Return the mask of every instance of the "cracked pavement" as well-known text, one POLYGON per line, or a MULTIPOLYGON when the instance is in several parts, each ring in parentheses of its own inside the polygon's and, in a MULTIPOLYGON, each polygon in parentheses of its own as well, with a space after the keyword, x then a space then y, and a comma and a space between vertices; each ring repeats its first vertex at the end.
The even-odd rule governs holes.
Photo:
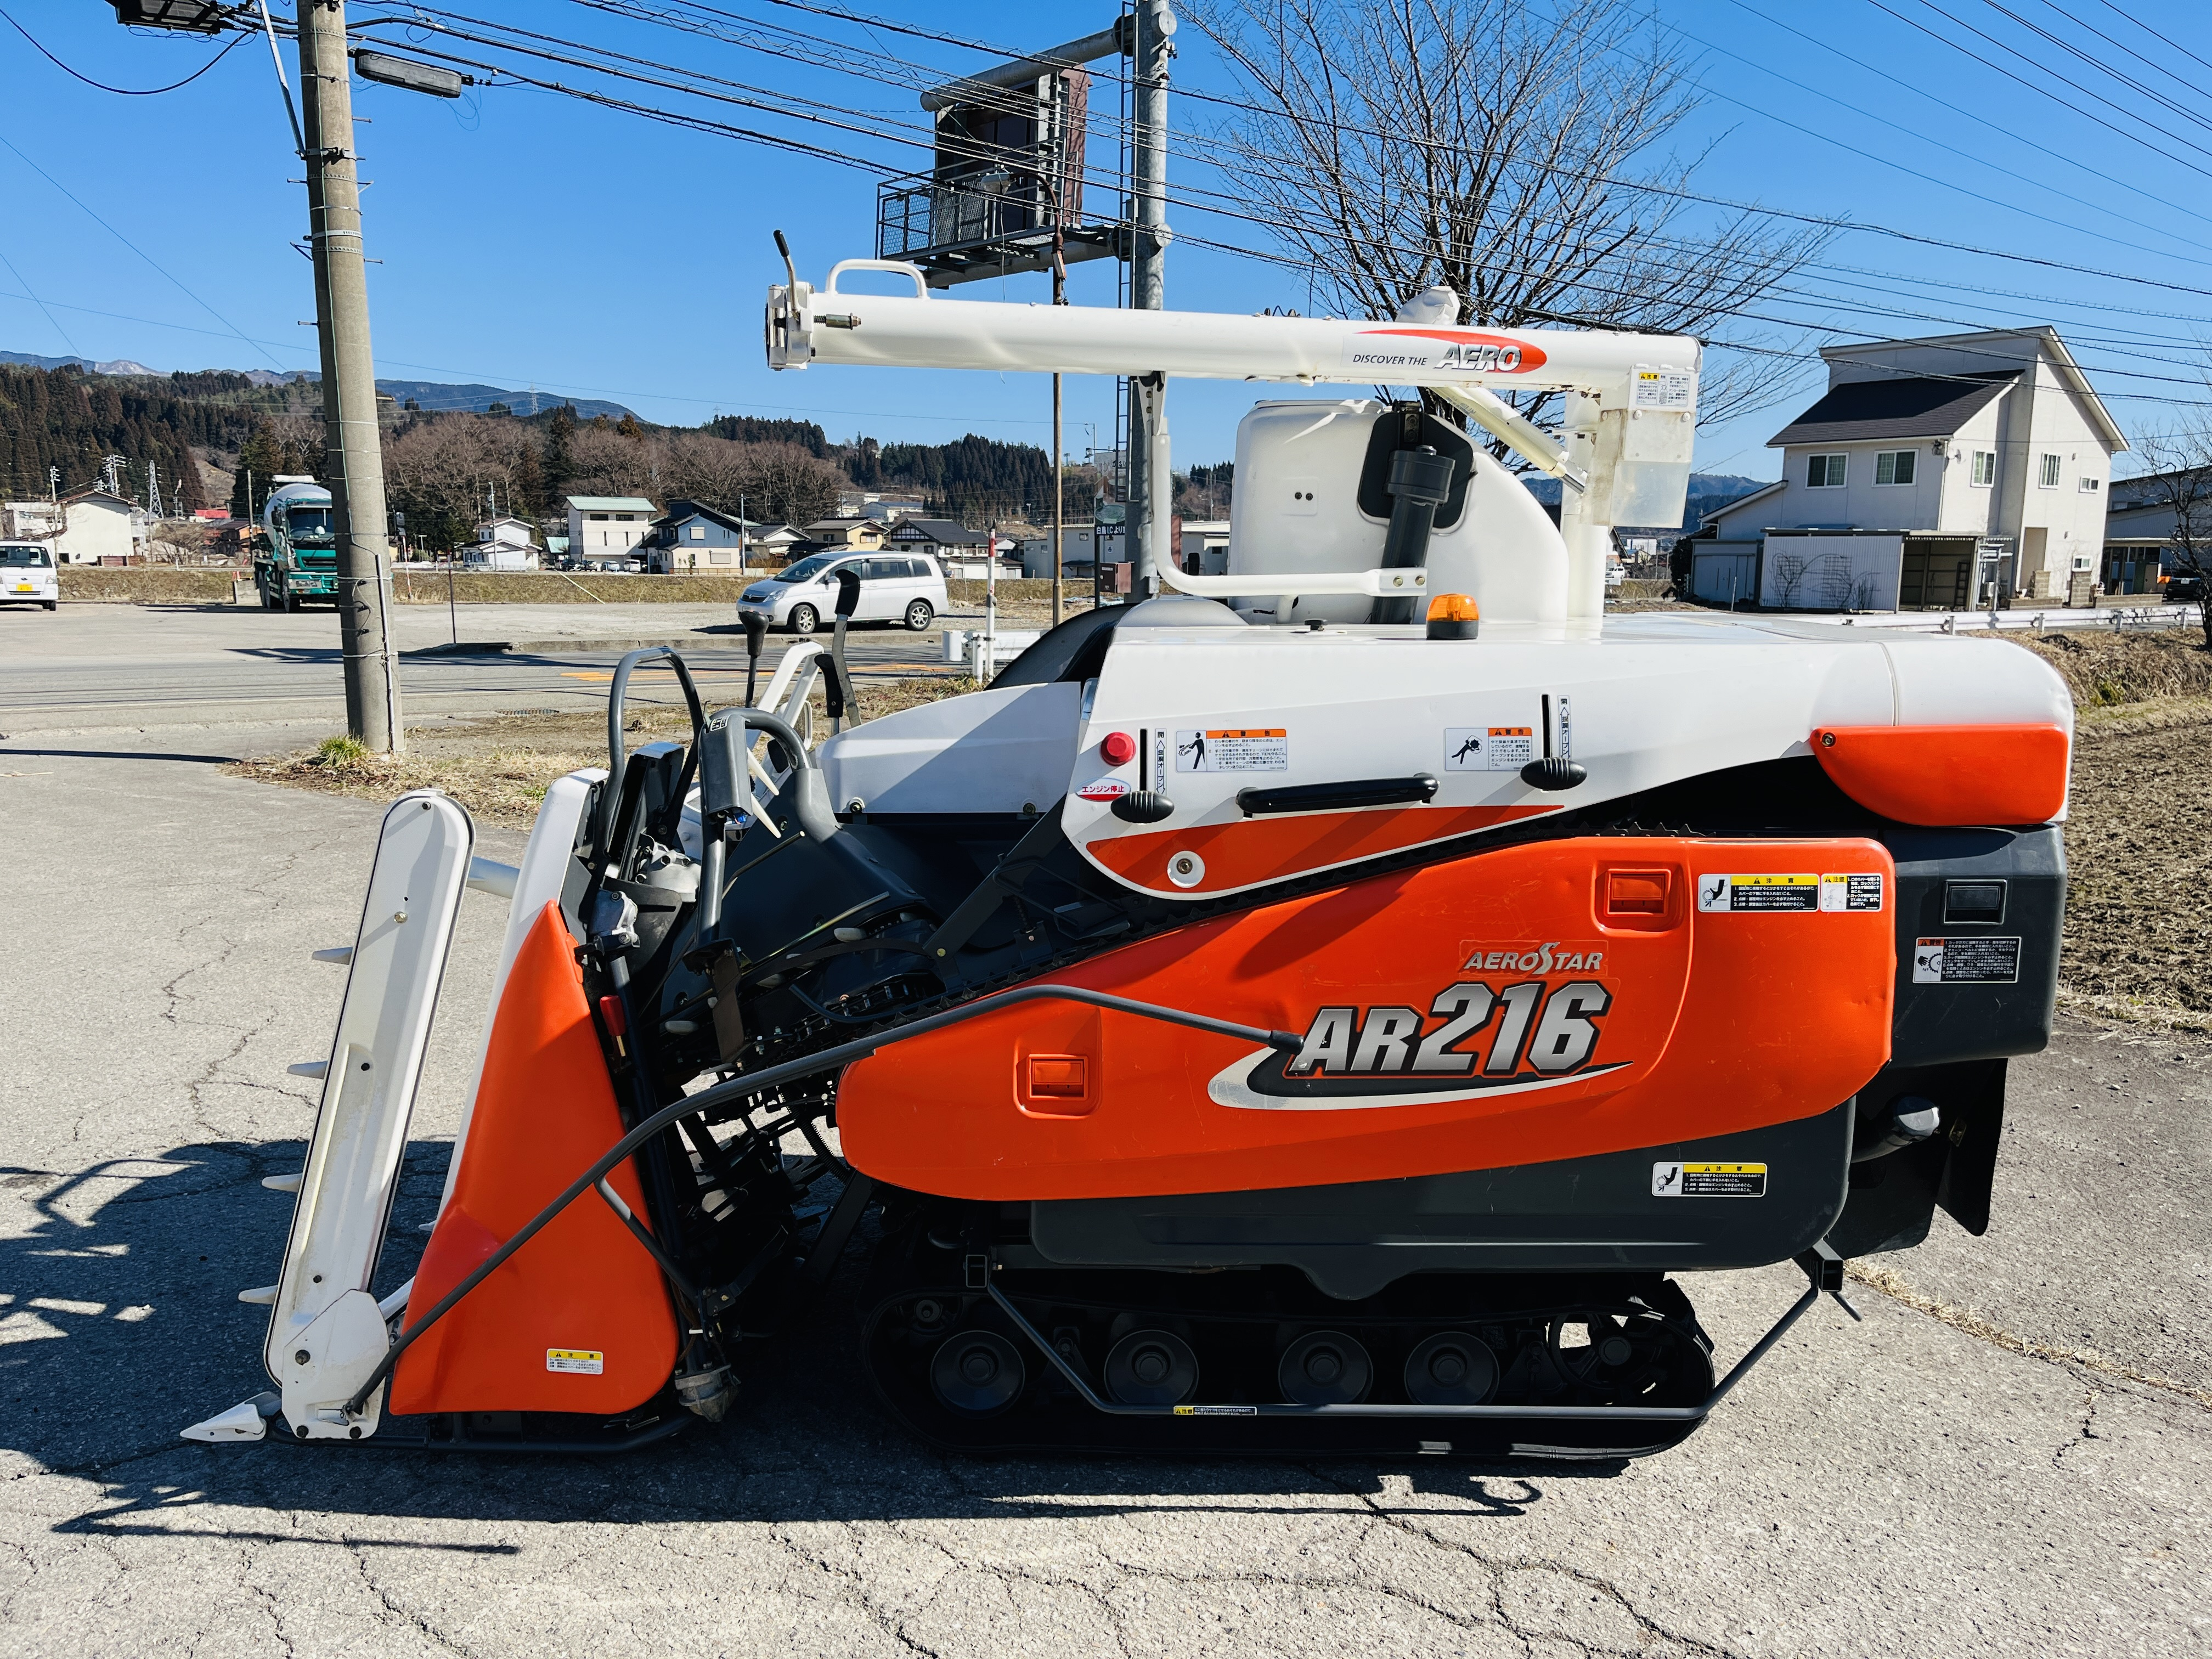
MULTIPOLYGON (((746 1350, 744 1392, 729 1422, 621 1460, 438 1457, 367 1446, 194 1446, 176 1431, 266 1386, 258 1356, 265 1315, 234 1294, 273 1278, 291 1206, 258 1179, 299 1167, 316 1094, 285 1065, 325 1053, 343 975, 307 955, 352 937, 379 812, 366 804, 227 778, 211 758, 291 743, 278 727, 0 741, 0 811, 18 855, 0 939, 0 1638, 10 1655, 522 1655, 549 1651, 737 1654, 1430 1656, 2184 1655, 2212 1650, 2212 1142, 2205 1121, 2212 1044, 2069 1021, 2050 1054, 2019 1063, 1990 1235, 1976 1241, 1940 1217, 1929 1245, 1873 1264, 1983 1320, 1939 1318, 1856 1283, 1863 1325, 1823 1303, 1681 1449, 1630 1465, 957 1459, 921 1448, 888 1421, 858 1377, 852 1310, 836 1299, 793 1336, 746 1350), (2062 1362, 2006 1349, 1985 1328, 2084 1358, 2062 1362)), ((503 915, 496 900, 465 899, 380 1289, 403 1277, 434 1201, 503 915)), ((1789 1267, 1688 1282, 1723 1358, 1741 1352, 1802 1284, 1789 1267)), ((483 850, 512 859, 517 838, 485 830, 483 850)))

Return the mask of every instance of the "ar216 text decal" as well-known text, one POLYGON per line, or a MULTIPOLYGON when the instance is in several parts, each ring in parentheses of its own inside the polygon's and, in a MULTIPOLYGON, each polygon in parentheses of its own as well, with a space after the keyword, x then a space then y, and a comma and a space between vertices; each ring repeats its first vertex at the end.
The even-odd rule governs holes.
POLYGON ((1543 980, 1513 983, 1498 991, 1480 981, 1457 982, 1436 994, 1426 1012, 1439 1023, 1429 1027, 1420 1011, 1411 1006, 1327 1006, 1316 1014, 1298 1053, 1284 1069, 1288 1079, 1512 1078, 1526 1066, 1543 1076, 1574 1072, 1591 1061, 1601 1032, 1596 1020, 1611 1008, 1611 994, 1595 980, 1575 980, 1549 989, 1543 980), (1486 1032, 1488 1040, 1480 1054, 1472 1044, 1486 1032))

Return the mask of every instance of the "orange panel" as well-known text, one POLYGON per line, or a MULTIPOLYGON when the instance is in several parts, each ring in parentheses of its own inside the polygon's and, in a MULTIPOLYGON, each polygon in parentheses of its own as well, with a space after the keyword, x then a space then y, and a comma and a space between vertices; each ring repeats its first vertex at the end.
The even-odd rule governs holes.
POLYGON ((1811 736, 1814 750, 1835 784, 1857 803, 1896 821, 1923 826, 2021 825, 2049 823, 2065 807, 2070 742, 2065 728, 2051 724, 2030 725, 1915 726, 1820 728, 1811 736))
POLYGON ((1132 884, 1164 894, 1223 892, 1277 881, 1564 809, 1554 805, 1455 808, 1425 806, 1272 816, 1176 830, 1099 837, 1085 842, 1085 849, 1104 869, 1132 884), (1168 861, 1171 854, 1194 853, 1205 861, 1203 877, 1185 887, 1169 880, 1168 861))
POLYGON ((1029 1004, 892 1046, 846 1070, 837 1114, 845 1154, 871 1176, 913 1190, 997 1201, 1237 1190, 1398 1177, 1549 1161, 1709 1136, 1811 1116, 1850 1097, 1887 1060, 1894 971, 1893 863, 1880 844, 1861 840, 1747 841, 1592 837, 1493 850, 1196 924, 1079 963, 1052 979, 1304 1036, 1312 1071, 1245 1042, 1074 1005, 1029 1004), (1871 875, 1880 882, 1796 886, 1814 908, 1782 909, 1748 890, 1742 908, 1703 908, 1716 874, 1871 875), (1029 1060, 1083 1058, 1086 1100, 1047 1104, 1025 1088, 1029 1060), (1663 907, 1607 917, 1608 899, 1624 890, 1663 907))
MULTIPOLYGON (((489 1277, 407 1352, 396 1369, 390 1409, 399 1413, 481 1410, 615 1413, 643 1403, 667 1382, 676 1360, 677 1329, 659 1269, 600 1198, 586 1193, 489 1277)), ((568 934, 556 905, 549 902, 521 945, 501 996, 456 1182, 416 1273, 406 1318, 417 1320, 617 1141, 623 1131, 568 934)), ((609 1182, 641 1219, 646 1208, 635 1170, 628 1161, 613 1170, 609 1182)))

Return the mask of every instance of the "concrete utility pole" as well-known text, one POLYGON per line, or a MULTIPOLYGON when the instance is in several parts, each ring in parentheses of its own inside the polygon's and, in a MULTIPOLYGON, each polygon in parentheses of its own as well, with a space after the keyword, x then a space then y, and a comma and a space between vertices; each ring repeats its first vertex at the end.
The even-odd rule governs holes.
MULTIPOLYGON (((1134 308, 1164 309, 1164 258, 1170 236, 1166 222, 1167 88, 1176 21, 1168 0, 1139 0, 1135 13, 1135 51, 1133 65, 1133 242, 1130 268, 1131 302, 1134 308)), ((1155 594, 1170 526, 1171 481, 1163 375, 1132 380, 1128 503, 1134 547, 1133 597, 1140 599, 1155 594)))
POLYGON ((398 752, 404 745, 397 668, 389 636, 390 574, 383 541, 386 514, 365 277, 343 0, 301 0, 297 8, 299 58, 325 431, 325 456, 332 496, 348 731, 373 752, 398 752))

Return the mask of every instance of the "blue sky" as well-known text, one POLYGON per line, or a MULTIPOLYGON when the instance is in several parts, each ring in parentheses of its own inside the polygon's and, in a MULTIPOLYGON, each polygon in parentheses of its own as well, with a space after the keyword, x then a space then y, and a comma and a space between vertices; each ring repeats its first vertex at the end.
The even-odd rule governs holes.
MULTIPOLYGON (((2212 61, 2212 14, 2184 0, 1656 0, 1651 19, 1689 57, 1706 99, 1676 147, 1708 149, 1693 187, 1711 196, 1870 227, 1840 234, 1814 267, 1720 333, 1803 356, 1775 405, 1706 429, 1698 455, 1705 469, 1774 477, 1767 439, 1825 380, 1813 348, 1827 341, 2049 322, 2068 335, 2125 430, 2166 430, 2212 401, 2196 369, 2212 332, 2212 217, 2201 215, 2212 136, 2199 96, 2212 61)), ((775 375, 761 361, 760 301, 781 270, 769 233, 784 228, 807 275, 872 249, 875 175, 823 160, 683 130, 528 87, 489 88, 454 104, 357 83, 372 296, 379 373, 396 378, 477 380, 620 399, 652 419, 689 424, 720 411, 815 418, 835 435, 936 442, 969 431, 1043 444, 1049 394, 1042 377, 822 369, 775 375)), ((313 367, 310 270, 292 245, 304 228, 304 196, 266 46, 249 39, 189 87, 156 97, 117 97, 73 81, 0 21, 0 64, 11 94, 0 152, 0 348, 141 361, 159 368, 313 367)), ((649 24, 576 0, 473 0, 471 14, 807 97, 860 120, 921 119, 913 89, 649 24)), ((213 49, 196 39, 133 34, 90 0, 0 0, 10 15, 71 68, 119 88, 158 88, 204 64, 213 49)), ((1102 26, 1103 6, 868 0, 868 14, 1000 46, 1037 49, 1102 26)), ((1169 304, 1229 312, 1308 304, 1304 276, 1279 264, 1183 243, 1170 255, 1169 304)), ((717 0, 720 12, 815 35, 830 64, 879 64, 878 52, 951 73, 990 61, 976 53, 751 0, 717 0)), ((1170 404, 1177 466, 1228 459, 1250 387, 1177 381, 1170 404)), ((627 95, 911 166, 921 154, 823 127, 629 88, 627 95)), ((1067 446, 1076 454, 1111 422, 1110 382, 1070 381, 1067 446)), ((1233 84, 1197 30, 1183 29, 1176 83, 1224 93, 1233 84)), ((1190 235, 1267 247, 1261 228, 1177 209, 1170 218, 1190 235)), ((464 46, 454 48, 576 85, 625 90, 598 76, 464 46)), ((1113 269, 1103 261, 1073 271, 1077 303, 1113 303, 1113 269)), ((973 297, 1044 298, 1044 277, 969 288, 973 297)), ((1176 106, 1175 125, 1203 125, 1212 115, 1194 100, 1176 106)), ((1222 181, 1179 156, 1170 178, 1222 181)))

